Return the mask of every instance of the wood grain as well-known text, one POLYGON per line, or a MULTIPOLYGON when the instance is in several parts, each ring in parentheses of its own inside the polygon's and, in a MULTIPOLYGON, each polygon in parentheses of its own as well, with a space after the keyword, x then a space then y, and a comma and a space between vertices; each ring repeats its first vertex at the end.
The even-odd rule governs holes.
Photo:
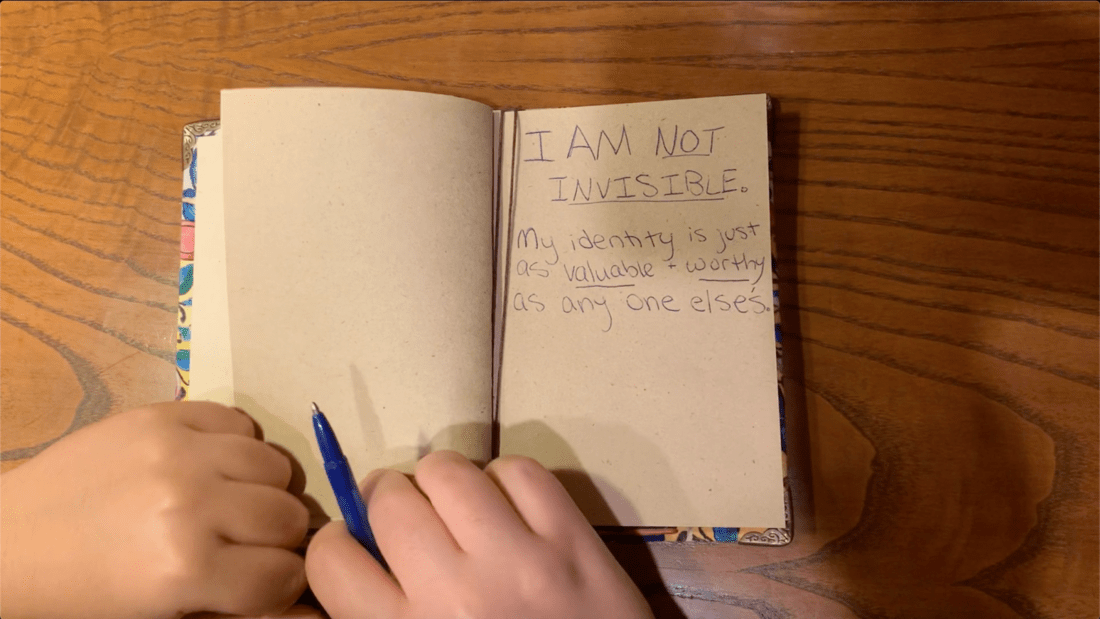
POLYGON ((659 544, 614 547, 662 617, 1096 617, 1098 613, 1098 387, 1098 173, 1098 8, 1092 3, 751 4, 633 3, 373 4, 3 3, 0 60, 0 214, 3 468, 14 466, 63 434, 114 412, 172 396, 182 125, 219 115, 219 89, 245 86, 319 85, 397 88, 453 94, 501 107, 532 108, 767 92, 779 102, 775 135, 776 212, 787 359, 789 440, 796 509, 794 543, 782 548, 659 544))

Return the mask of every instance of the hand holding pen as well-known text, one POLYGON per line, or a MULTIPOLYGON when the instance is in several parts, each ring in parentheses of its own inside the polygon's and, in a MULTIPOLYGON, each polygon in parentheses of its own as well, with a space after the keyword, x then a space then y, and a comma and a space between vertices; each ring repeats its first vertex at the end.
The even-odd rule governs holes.
MULTIPOLYGON (((332 619, 391 619, 475 617, 482 619, 589 617, 596 619, 652 619, 653 615, 644 598, 553 475, 531 458, 508 456, 497 459, 482 470, 455 451, 436 451, 420 459, 415 470, 416 485, 404 474, 387 468, 374 471, 364 480, 363 488, 375 533, 386 552, 387 570, 370 556, 381 560, 368 526, 356 533, 357 523, 367 524, 357 489, 346 466, 328 466, 343 461, 335 449, 325 459, 329 478, 337 492, 347 523, 331 522, 316 533, 307 550, 306 569, 311 589, 332 619)), ((323 429, 331 437, 323 416, 314 416, 319 440, 323 429)))

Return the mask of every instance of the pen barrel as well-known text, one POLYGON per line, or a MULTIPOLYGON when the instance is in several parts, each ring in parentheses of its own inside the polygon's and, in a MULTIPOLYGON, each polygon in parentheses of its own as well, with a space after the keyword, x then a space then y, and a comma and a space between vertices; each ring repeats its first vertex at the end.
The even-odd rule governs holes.
POLYGON ((381 565, 386 565, 378 548, 372 532, 367 524, 367 511, 356 482, 349 465, 344 458, 338 460, 325 463, 325 469, 347 527, 352 536, 364 546, 381 565), (344 491, 339 489, 349 489, 344 491))

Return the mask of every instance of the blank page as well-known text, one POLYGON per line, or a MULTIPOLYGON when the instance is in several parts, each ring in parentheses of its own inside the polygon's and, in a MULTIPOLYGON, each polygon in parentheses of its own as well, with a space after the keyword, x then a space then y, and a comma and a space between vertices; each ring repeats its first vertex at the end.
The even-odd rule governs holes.
POLYGON ((226 264, 235 402, 262 420, 266 430, 302 459, 308 477, 308 489, 330 516, 340 517, 320 461, 310 420, 310 402, 315 400, 328 416, 357 477, 383 465, 411 471, 418 457, 434 449, 452 448, 481 461, 490 457, 492 269, 491 109, 478 103, 447 96, 397 91, 301 88, 223 91, 221 132, 224 139, 226 264))

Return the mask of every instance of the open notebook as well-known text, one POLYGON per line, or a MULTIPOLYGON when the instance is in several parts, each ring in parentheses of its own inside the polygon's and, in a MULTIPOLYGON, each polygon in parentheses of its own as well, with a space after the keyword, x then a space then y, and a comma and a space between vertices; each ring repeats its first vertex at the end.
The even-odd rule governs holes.
POLYGON ((760 95, 526 111, 499 111, 455 97, 398 91, 302 88, 223 91, 221 120, 189 124, 184 131, 184 191, 178 367, 181 398, 213 400, 244 407, 264 425, 266 438, 289 449, 303 464, 317 508, 339 518, 312 436, 308 402, 316 400, 327 413, 358 476, 382 465, 410 471, 418 458, 432 449, 452 448, 479 462, 512 452, 534 457, 555 472, 601 535, 642 535, 644 539, 733 541, 776 545, 790 541, 789 493, 785 482, 778 300, 772 258, 767 96, 760 95))

